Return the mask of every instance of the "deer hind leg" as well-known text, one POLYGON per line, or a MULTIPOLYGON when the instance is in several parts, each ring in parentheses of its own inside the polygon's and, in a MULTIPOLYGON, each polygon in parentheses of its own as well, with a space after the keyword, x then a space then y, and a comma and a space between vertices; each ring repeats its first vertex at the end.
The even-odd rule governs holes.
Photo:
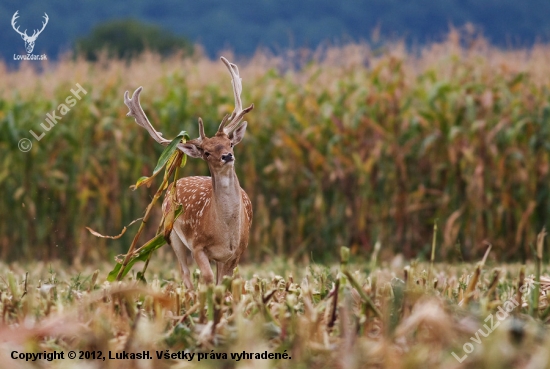
POLYGON ((214 282, 214 276, 210 264, 209 260, 206 254, 203 249, 199 248, 193 250, 193 256, 201 272, 203 279, 206 284, 210 284, 214 282))
POLYGON ((193 286, 191 278, 189 269, 187 263, 187 251, 185 246, 183 242, 173 229, 170 235, 170 243, 176 255, 180 265, 182 273, 182 277, 185 285, 188 290, 193 290, 193 286))

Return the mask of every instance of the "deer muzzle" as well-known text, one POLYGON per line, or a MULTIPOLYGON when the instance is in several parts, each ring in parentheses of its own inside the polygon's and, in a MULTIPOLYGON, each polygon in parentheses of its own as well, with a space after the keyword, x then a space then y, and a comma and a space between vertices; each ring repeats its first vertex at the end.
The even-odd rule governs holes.
POLYGON ((225 164, 226 163, 234 161, 234 158, 232 153, 229 153, 221 156, 222 162, 223 160, 225 164))

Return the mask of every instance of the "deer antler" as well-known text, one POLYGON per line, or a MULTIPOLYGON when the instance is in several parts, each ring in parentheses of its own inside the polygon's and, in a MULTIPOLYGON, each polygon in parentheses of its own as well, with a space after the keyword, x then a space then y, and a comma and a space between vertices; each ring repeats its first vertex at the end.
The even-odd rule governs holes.
POLYGON ((16 29, 16 19, 19 18, 18 11, 18 9, 14 14, 11 21, 12 28, 19 34, 22 36, 27 37, 26 30, 24 32, 20 32, 19 30, 19 26, 18 25, 16 29))
POLYGON ((199 117, 198 121, 199 127, 199 133, 200 137, 197 139, 195 140, 200 140, 202 142, 206 137, 204 129, 204 127, 202 119, 199 117))
POLYGON ((149 121, 142 108, 140 104, 139 97, 143 87, 139 87, 134 93, 130 99, 128 96, 129 94, 127 90, 124 95, 124 102, 129 109, 127 116, 134 117, 137 124, 146 129, 153 139, 155 139, 159 143, 163 145, 168 145, 171 141, 163 138, 162 133, 155 130, 149 121))
POLYGON ((42 22, 42 28, 38 31, 39 30, 34 30, 32 35, 28 36, 26 33, 26 28, 24 32, 19 31, 19 26, 16 27, 16 19, 19 18, 18 11, 16 11, 13 16, 11 22, 12 28, 23 37, 27 40, 31 41, 36 39, 44 29, 48 23, 49 19, 48 15, 46 13, 43 17, 45 20, 45 22, 42 22))
POLYGON ((221 57, 222 62, 226 65, 231 75, 235 102, 235 108, 230 117, 226 115, 219 126, 218 133, 222 132, 228 135, 240 126, 241 121, 245 114, 252 110, 254 107, 253 103, 243 111, 241 98, 242 86, 242 80, 239 75, 238 67, 234 64, 229 62, 225 57, 221 57))
MULTIPOLYGON (((235 102, 235 108, 231 115, 226 115, 223 119, 218 129, 218 133, 223 133, 229 136, 233 131, 239 127, 244 116, 246 114, 254 108, 253 103, 245 109, 242 108, 241 92, 242 92, 242 81, 239 75, 238 67, 223 57, 221 59, 227 67, 231 75, 235 102)), ((128 96, 129 94, 127 90, 124 95, 124 101, 129 109, 127 116, 134 117, 137 124, 146 129, 154 140, 163 145, 168 145, 171 141, 162 137, 162 133, 155 130, 149 121, 140 104, 139 97, 143 87, 138 87, 130 99, 128 96)), ((202 119, 199 118, 199 137, 191 141, 196 144, 199 144, 206 138, 202 119)))
POLYGON ((46 14, 42 17, 45 18, 45 22, 42 22, 43 25, 41 30, 39 31, 35 30, 33 31, 33 35, 28 38, 32 39, 36 39, 44 29, 46 26, 49 20, 49 18, 47 14, 45 13, 46 14))

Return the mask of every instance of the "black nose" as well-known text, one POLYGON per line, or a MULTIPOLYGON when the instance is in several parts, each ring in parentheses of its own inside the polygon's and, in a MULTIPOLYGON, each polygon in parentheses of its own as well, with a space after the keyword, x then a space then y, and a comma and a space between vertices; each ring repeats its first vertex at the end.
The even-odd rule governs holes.
POLYGON ((221 157, 223 161, 228 162, 233 161, 234 159, 233 154, 231 153, 227 153, 229 154, 222 155, 222 157, 221 157))

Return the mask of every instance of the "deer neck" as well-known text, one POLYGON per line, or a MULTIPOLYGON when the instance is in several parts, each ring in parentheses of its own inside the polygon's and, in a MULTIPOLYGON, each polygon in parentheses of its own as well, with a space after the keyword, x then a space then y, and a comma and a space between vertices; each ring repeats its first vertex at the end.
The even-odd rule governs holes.
POLYGON ((232 167, 224 171, 217 172, 211 171, 212 185, 213 185, 212 204, 218 217, 226 224, 230 225, 238 221, 241 208, 241 188, 236 173, 232 167))

